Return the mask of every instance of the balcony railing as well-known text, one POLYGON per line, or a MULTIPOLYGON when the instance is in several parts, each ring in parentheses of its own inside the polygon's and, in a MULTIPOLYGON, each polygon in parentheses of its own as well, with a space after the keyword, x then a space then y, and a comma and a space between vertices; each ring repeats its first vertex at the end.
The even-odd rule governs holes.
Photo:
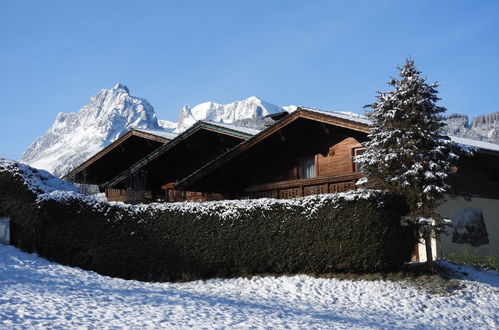
POLYGON ((128 203, 136 203, 143 202, 148 200, 152 200, 152 196, 150 191, 135 191, 122 189, 106 188, 105 192, 107 201, 110 201, 128 203))
MULTIPOLYGON (((269 198, 286 199, 306 196, 316 194, 337 193, 356 189, 355 182, 363 176, 360 172, 340 175, 305 179, 291 180, 251 186, 246 189, 243 194, 226 194, 202 192, 197 192, 177 190, 173 189, 176 183, 171 183, 161 186, 165 194, 163 200, 167 202, 196 201, 196 202, 217 200, 245 198, 269 198)), ((108 199, 114 201, 131 202, 131 192, 119 189, 106 189, 106 195, 108 199)), ((151 198, 150 193, 143 197, 151 198)))
POLYGON ((362 173, 352 173, 326 177, 292 180, 277 182, 267 184, 251 186, 245 190, 249 195, 250 198, 275 198, 284 199, 300 197, 316 194, 334 193, 343 192, 356 189, 356 181, 362 177, 362 173))

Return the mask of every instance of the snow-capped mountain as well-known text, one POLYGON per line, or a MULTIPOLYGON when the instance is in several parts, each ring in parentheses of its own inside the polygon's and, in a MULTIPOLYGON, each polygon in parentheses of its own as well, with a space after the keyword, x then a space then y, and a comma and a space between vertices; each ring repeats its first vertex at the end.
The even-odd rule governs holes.
POLYGON ((58 176, 62 176, 70 171, 118 138, 132 128, 140 128, 154 130, 182 132, 199 120, 209 120, 217 122, 232 123, 251 127, 264 128, 265 122, 262 117, 272 113, 280 112, 285 110, 289 112, 296 110, 295 106, 280 107, 266 102, 254 97, 228 104, 220 104, 212 102, 203 103, 191 108, 185 106, 180 110, 178 123, 165 120, 158 120, 152 106, 144 99, 132 96, 125 85, 119 84, 109 90, 103 89, 85 106, 75 113, 59 113, 54 123, 43 136, 37 139, 24 153, 19 160, 34 167, 46 170, 58 176))
POLYGON ((268 103, 254 96, 244 100, 226 104, 222 104, 211 102, 202 103, 191 108, 186 104, 180 111, 177 126, 174 132, 182 132, 199 120, 207 120, 226 123, 236 123, 241 121, 250 119, 261 118, 269 114, 285 111, 294 111, 297 107, 291 106, 282 107, 268 103))
POLYGON ((482 115, 475 117, 470 121, 468 116, 459 114, 452 114, 446 117, 445 121, 446 125, 446 130, 448 134, 458 136, 495 143, 499 143, 499 112, 495 112, 487 115, 482 115))
POLYGON ((114 88, 101 90, 96 96, 92 97, 89 103, 75 113, 59 113, 54 123, 43 136, 37 139, 20 157, 20 161, 28 164, 34 167, 44 169, 60 177, 68 172, 112 142, 133 127, 155 130, 163 130, 159 124, 153 107, 144 99, 131 96, 127 87, 118 83, 114 88))
POLYGON ((164 120, 158 119, 158 123, 160 127, 166 131, 172 131, 176 129, 178 123, 167 120, 164 120))

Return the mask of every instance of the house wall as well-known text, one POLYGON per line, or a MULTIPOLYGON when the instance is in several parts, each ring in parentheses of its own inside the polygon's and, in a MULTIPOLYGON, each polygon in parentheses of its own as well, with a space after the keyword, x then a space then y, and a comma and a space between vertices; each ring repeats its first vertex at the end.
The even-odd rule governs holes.
MULTIPOLYGON (((127 168, 148 154, 164 144, 164 143, 147 139, 137 136, 131 136, 113 148, 108 147, 100 152, 106 152, 83 169, 73 174, 70 180, 76 182, 86 184, 93 184, 100 185, 113 178, 127 168)), ((95 158, 98 154, 93 156, 95 158)))
POLYGON ((454 224, 457 217, 466 209, 472 208, 482 211, 483 218, 488 236, 489 243, 477 246, 473 246, 467 243, 457 243, 453 242, 453 231, 449 229, 449 235, 444 235, 440 240, 438 248, 438 252, 439 256, 444 258, 466 254, 466 253, 483 257, 493 256, 497 262, 499 259, 499 199, 494 199, 474 197, 470 202, 461 197, 457 198, 449 198, 436 210, 442 215, 450 219, 454 219, 454 224))
MULTIPOLYGON (((363 147, 354 137, 347 137, 336 143, 329 141, 323 141, 316 150, 306 148, 302 150, 295 148, 273 155, 273 166, 267 169, 266 177, 255 180, 254 183, 275 182, 300 179, 300 161, 301 157, 315 155, 316 159, 316 171, 317 177, 327 177, 336 175, 354 173, 353 154, 353 149, 363 147)), ((335 138, 336 142, 339 139, 335 138)))
POLYGON ((4 245, 10 244, 10 222, 8 218, 0 218, 0 244, 6 244, 4 245))
POLYGON ((214 163, 177 186, 177 188, 193 191, 204 192, 234 193, 243 195, 247 192, 255 192, 254 187, 264 185, 304 179, 300 170, 300 164, 304 158, 315 156, 316 160, 316 178, 331 178, 337 175, 347 175, 353 173, 352 152, 352 147, 360 146, 359 142, 367 140, 367 135, 364 131, 336 125, 320 119, 296 118, 283 126, 276 125, 276 129, 270 129, 240 145, 214 163))
POLYGON ((327 155, 319 154, 317 155, 318 177, 331 176, 341 174, 345 174, 354 172, 353 159, 353 149, 358 148, 363 146, 353 137, 349 137, 333 145, 329 149, 329 151, 327 155))
POLYGON ((457 170, 457 175, 449 178, 449 182, 452 187, 458 191, 466 193, 472 196, 479 196, 483 198, 499 199, 499 158, 497 154, 490 154, 482 152, 477 152, 471 157, 461 157, 458 163, 457 170))
MULTIPOLYGON (((418 259, 413 261, 426 262, 427 260, 426 247, 424 243, 418 243, 417 246, 417 257, 418 255, 418 259)), ((432 250, 433 260, 437 259, 438 255, 438 244, 436 239, 432 239, 432 250)))

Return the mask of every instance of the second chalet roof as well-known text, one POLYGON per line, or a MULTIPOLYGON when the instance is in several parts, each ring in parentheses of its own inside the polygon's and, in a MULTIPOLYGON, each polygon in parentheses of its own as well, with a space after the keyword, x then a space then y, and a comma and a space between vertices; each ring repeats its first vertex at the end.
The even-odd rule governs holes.
POLYGON ((472 147, 478 149, 478 150, 488 152, 499 153, 499 144, 489 143, 491 142, 480 141, 462 137, 454 136, 450 136, 451 140, 456 143, 469 147, 472 147))
MULTIPOLYGON (((449 135, 450 139, 454 142, 460 145, 467 147, 471 147, 477 149, 482 152, 499 152, 499 144, 483 141, 476 140, 457 136, 449 135)), ((370 125, 371 121, 365 116, 358 114, 348 112, 336 111, 329 112, 329 111, 320 110, 311 108, 301 107, 303 109, 314 112, 336 117, 343 118, 365 124, 370 125)))
POLYGON ((178 134, 170 132, 154 130, 145 129, 135 128, 133 130, 147 134, 159 137, 162 137, 168 140, 172 140, 178 136, 178 134))
MULTIPOLYGON (((108 171, 115 170, 116 167, 125 166, 127 161, 133 161, 133 156, 141 157, 140 153, 146 154, 157 147, 166 143, 175 138, 177 134, 161 131, 132 128, 127 132, 110 144, 101 150, 64 176, 65 179, 77 179, 82 173, 86 173, 94 168, 98 168, 99 176, 103 170, 108 171), (130 148, 134 149, 134 155, 130 155, 130 148)), ((97 178, 87 183, 98 184, 102 178, 97 178)))
POLYGON ((103 184, 103 187, 113 187, 115 186, 124 180, 130 175, 134 173, 176 146, 180 143, 199 130, 206 130, 245 140, 260 132, 260 130, 255 129, 231 124, 208 121, 198 121, 188 129, 180 134, 168 143, 158 148, 146 155, 111 179, 103 184))
MULTIPOLYGON (((299 118, 305 118, 321 122, 355 130, 360 132, 369 133, 371 121, 365 116, 353 113, 340 111, 328 111, 305 107, 298 107, 297 110, 291 113, 271 126, 244 142, 221 155, 179 182, 176 186, 177 189, 187 189, 190 185, 216 168, 232 159, 279 130, 285 126, 299 118)), ((451 140, 456 143, 465 147, 471 147, 483 152, 491 152, 495 154, 499 153, 499 145, 491 143, 453 136, 450 136, 451 140)))

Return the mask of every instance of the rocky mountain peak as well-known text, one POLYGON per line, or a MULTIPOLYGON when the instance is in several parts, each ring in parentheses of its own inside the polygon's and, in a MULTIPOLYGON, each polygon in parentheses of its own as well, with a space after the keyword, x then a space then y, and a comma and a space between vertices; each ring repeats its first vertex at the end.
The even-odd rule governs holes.
POLYGON ((499 143, 499 112, 495 112, 487 115, 482 115, 475 117, 470 121, 468 116, 460 114, 449 114, 444 120, 446 125, 444 129, 450 135, 460 136, 477 140, 495 143, 499 143))
POLYGON ((128 131, 132 127, 156 130, 161 130, 153 107, 144 99, 130 96, 128 88, 122 84, 117 84, 114 88, 101 90, 98 94, 90 99, 90 103, 74 113, 59 113, 55 121, 45 134, 36 140, 20 157, 20 161, 27 163, 31 166, 47 170, 58 176, 62 176, 128 131))
POLYGON ((128 87, 126 85, 119 83, 117 83, 113 88, 113 90, 122 90, 128 94, 130 93, 128 87))

